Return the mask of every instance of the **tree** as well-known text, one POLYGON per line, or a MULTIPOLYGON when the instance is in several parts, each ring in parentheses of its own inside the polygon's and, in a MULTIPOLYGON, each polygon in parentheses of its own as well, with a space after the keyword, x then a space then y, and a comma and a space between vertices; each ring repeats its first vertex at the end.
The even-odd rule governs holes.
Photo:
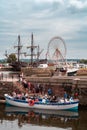
POLYGON ((13 53, 9 55, 7 59, 7 61, 8 63, 12 63, 17 61, 16 55, 13 53))
POLYGON ((82 63, 87 64, 87 59, 82 59, 78 62, 82 63))

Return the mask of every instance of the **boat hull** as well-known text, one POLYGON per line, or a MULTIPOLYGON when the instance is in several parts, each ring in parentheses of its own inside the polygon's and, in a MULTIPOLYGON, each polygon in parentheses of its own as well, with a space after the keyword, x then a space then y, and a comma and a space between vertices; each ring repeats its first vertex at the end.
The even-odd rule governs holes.
POLYGON ((78 70, 79 69, 71 68, 73 69, 68 69, 67 71, 67 75, 70 76, 72 76, 76 74, 78 70))
POLYGON ((15 99, 10 96, 6 94, 5 95, 6 103, 13 106, 21 107, 28 108, 36 109, 51 110, 70 110, 74 111, 72 110, 77 111, 78 110, 78 106, 79 102, 80 101, 76 100, 72 102, 69 102, 65 103, 67 102, 61 103, 48 103, 50 102, 44 103, 40 102, 36 102, 32 105, 31 106, 29 102, 25 100, 15 99))

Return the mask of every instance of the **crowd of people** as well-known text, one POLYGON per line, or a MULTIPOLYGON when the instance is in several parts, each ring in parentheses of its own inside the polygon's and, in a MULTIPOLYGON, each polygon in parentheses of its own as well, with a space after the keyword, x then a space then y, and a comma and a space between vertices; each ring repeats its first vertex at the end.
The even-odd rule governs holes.
MULTIPOLYGON (((45 84, 39 83, 32 83, 28 81, 27 81, 23 78, 21 77, 24 75, 20 76, 20 82, 19 80, 20 83, 23 87, 25 91, 25 93, 19 93, 13 92, 13 97, 20 98, 24 100, 28 98, 29 100, 31 94, 34 99, 41 97, 43 99, 42 102, 45 103, 47 99, 51 102, 58 102, 60 100, 60 96, 59 98, 57 94, 56 96, 53 92, 52 88, 51 87, 47 87, 45 84)), ((63 99, 65 103, 67 100, 67 99, 71 99, 71 97, 66 93, 68 92, 64 91, 63 99)))
POLYGON ((24 92, 20 93, 13 92, 13 97, 19 99, 26 100, 33 99, 35 102, 37 99, 41 99, 42 103, 45 103, 49 101, 52 102, 57 102, 61 101, 62 103, 62 101, 66 102, 74 99, 70 97, 69 96, 65 90, 64 92, 64 96, 62 98, 64 100, 60 100, 61 98, 60 96, 59 98, 57 94, 56 96, 53 92, 52 88, 49 87, 48 90, 44 84, 42 84, 38 83, 37 85, 37 83, 33 84, 28 81, 28 83, 24 78, 21 83, 24 89, 26 90, 24 94, 24 92))
POLYGON ((26 82, 28 81, 24 80, 23 79, 22 84, 25 90, 28 90, 29 93, 34 93, 35 95, 35 93, 43 95, 45 95, 46 91, 46 88, 44 84, 37 83, 33 83, 33 84, 30 82, 26 82))

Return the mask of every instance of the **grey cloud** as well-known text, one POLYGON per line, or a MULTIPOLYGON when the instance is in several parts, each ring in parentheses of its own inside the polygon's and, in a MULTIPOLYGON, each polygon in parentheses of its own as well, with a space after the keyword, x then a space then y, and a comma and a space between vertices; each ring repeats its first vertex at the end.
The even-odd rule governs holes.
POLYGON ((14 43, 15 36, 17 39, 17 34, 22 34, 22 36, 27 37, 32 32, 36 33, 38 38, 41 44, 42 47, 42 45, 47 47, 47 44, 51 38, 52 37, 56 35, 63 37, 66 42, 66 44, 68 43, 71 45, 67 47, 70 49, 73 45, 73 50, 79 47, 79 43, 87 43, 87 35, 86 37, 87 31, 86 33, 87 27, 86 29, 87 14, 86 16, 87 10, 86 5, 83 6, 83 8, 76 8, 78 7, 69 2, 74 0, 63 0, 64 2, 55 2, 53 0, 48 2, 35 2, 35 0, 17 0, 19 1, 11 0, 0 0, 0 42, 4 43, 7 47, 13 41, 14 43), (74 45, 77 44, 77 46, 74 45))

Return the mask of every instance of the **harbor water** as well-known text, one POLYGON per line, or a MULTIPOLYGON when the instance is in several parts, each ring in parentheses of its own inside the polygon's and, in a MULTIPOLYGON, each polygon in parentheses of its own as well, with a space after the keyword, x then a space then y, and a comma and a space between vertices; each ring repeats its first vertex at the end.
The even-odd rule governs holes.
POLYGON ((46 111, 39 111, 26 109, 16 108, 18 107, 7 106, 4 104, 0 104, 0 129, 3 130, 15 130, 13 129, 20 130, 36 130, 34 129, 43 130, 87 130, 87 110, 80 110, 77 112, 61 111, 57 112, 57 115, 55 111, 55 113, 50 113, 46 111))

